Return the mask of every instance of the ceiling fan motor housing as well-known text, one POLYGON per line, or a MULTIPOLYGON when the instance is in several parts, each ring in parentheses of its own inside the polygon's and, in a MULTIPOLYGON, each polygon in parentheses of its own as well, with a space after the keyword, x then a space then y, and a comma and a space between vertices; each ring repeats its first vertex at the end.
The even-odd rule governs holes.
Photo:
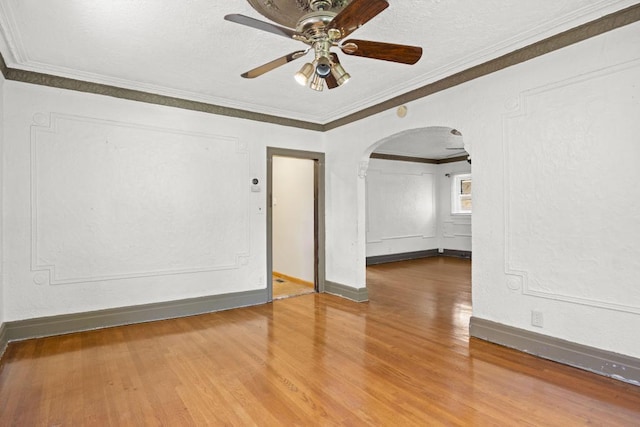
POLYGON ((297 32, 304 35, 308 40, 313 41, 328 37, 326 30, 327 25, 331 22, 336 15, 334 12, 324 11, 316 11, 305 15, 299 20, 296 29, 297 32))

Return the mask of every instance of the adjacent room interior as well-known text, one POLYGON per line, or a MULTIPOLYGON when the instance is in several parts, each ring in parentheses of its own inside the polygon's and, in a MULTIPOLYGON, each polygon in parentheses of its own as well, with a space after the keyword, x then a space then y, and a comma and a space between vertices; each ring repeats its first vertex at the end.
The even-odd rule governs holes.
POLYGON ((290 157, 274 156, 272 163, 272 221, 272 247, 273 257, 272 265, 273 299, 277 299, 313 293, 316 289, 315 218, 315 173, 314 160, 290 157))
POLYGON ((404 131, 386 138, 374 144, 366 173, 367 265, 372 264, 441 255, 471 258, 472 201, 471 186, 471 158, 464 148, 464 137, 457 129, 444 126, 432 126, 404 131))

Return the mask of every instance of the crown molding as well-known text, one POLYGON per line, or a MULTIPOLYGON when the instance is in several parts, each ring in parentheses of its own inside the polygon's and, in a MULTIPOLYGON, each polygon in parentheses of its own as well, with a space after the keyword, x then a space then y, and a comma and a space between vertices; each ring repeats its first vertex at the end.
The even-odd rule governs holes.
POLYGON ((107 96, 123 99, 201 112, 286 126, 316 131, 324 131, 323 126, 319 124, 277 116, 259 113, 240 109, 225 107, 208 103, 173 97, 113 86, 35 72, 11 68, 7 67, 0 53, 0 67, 6 80, 39 85, 107 96))
POLYGON ((129 100, 255 121, 321 132, 325 132, 366 118, 387 110, 428 96, 515 65, 630 24, 640 21, 640 4, 634 5, 573 28, 454 74, 374 105, 347 115, 339 119, 323 124, 250 111, 245 109, 228 107, 171 96, 157 94, 114 86, 8 67, 0 52, 0 71, 7 80, 114 97, 129 100))
POLYGON ((388 154, 382 153, 375 153, 375 152, 370 155, 370 159, 377 159, 395 161, 401 161, 418 163, 433 164, 443 164, 463 161, 467 161, 468 155, 459 156, 450 158, 438 159, 434 159, 401 155, 388 154))
POLYGON ((621 27, 640 21, 640 3, 639 3, 576 27, 483 63, 390 99, 328 123, 324 125, 324 132, 358 121, 376 114, 456 86, 532 59, 602 34, 621 27))

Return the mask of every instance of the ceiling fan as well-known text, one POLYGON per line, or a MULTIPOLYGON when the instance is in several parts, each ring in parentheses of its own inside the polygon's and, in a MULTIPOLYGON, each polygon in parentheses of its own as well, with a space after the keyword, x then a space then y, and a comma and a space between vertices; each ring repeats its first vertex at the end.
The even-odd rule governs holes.
POLYGON ((422 47, 411 46, 354 39, 344 40, 346 37, 387 8, 390 4, 385 0, 353 0, 337 13, 331 10, 345 0, 309 0, 308 5, 310 12, 303 15, 297 22, 295 30, 255 19, 241 14, 226 15, 223 19, 302 42, 310 47, 293 52, 241 74, 245 78, 254 78, 306 55, 312 49, 314 53, 313 61, 304 65, 295 75, 296 81, 317 91, 323 91, 325 81, 329 90, 348 82, 351 76, 343 69, 336 53, 331 51, 331 47, 338 47, 344 54, 414 65, 422 56, 422 47))

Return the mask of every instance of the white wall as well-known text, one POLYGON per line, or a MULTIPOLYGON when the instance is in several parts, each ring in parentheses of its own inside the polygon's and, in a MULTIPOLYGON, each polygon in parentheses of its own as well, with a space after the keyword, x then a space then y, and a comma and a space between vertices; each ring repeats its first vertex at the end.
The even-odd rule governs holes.
MULTIPOLYGON (((451 250, 472 251, 472 215, 452 215, 452 181, 455 174, 471 173, 471 164, 465 161, 437 165, 437 171, 439 195, 438 200, 438 224, 439 248, 451 250), (447 173, 451 177, 446 177, 447 173)), ((473 185, 475 189, 475 181, 473 185)))
POLYGON ((437 223, 437 165, 431 164, 371 159, 366 178, 366 256, 375 256, 433 249, 438 248, 437 223))
POLYGON ((315 274, 314 215, 314 160, 273 156, 273 163, 272 187, 273 195, 273 215, 272 219, 273 231, 272 237, 273 245, 273 271, 313 283, 315 274))
POLYGON ((323 152, 321 135, 314 132, 93 95, 7 81, 4 85, 5 112, 4 129, 4 245, 12 250, 4 253, 4 319, 8 321, 266 288, 266 237, 265 192, 251 193, 251 177, 266 181, 266 145, 323 152))
POLYGON ((473 226, 473 316, 640 358, 640 289, 637 285, 637 275, 640 270, 640 201, 637 186, 625 184, 640 181, 639 153, 640 118, 640 23, 635 23, 408 104, 408 115, 402 120, 391 110, 327 133, 328 194, 327 199, 327 279, 359 289, 365 285, 365 186, 363 177, 374 143, 399 131, 424 126, 449 126, 461 131, 473 160, 474 200, 473 226), (544 329, 531 327, 532 309, 544 312, 544 329))

